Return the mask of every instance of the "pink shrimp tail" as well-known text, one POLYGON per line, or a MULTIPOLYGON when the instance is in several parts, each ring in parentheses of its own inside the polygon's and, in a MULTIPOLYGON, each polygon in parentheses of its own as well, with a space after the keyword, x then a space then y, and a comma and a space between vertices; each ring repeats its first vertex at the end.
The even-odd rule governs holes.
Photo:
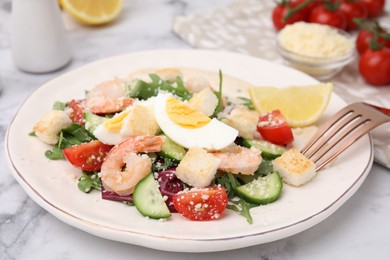
POLYGON ((120 149, 124 148, 127 152, 143 153, 154 152, 160 152, 165 141, 165 138, 162 136, 131 136, 121 142, 117 145, 120 149))

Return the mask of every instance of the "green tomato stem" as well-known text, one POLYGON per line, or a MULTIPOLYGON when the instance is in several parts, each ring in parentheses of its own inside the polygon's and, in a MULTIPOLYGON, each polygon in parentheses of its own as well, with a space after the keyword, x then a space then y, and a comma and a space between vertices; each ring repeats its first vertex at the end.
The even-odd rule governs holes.
POLYGON ((286 15, 283 17, 282 21, 285 22, 293 15, 304 8, 304 7, 317 0, 307 0, 292 8, 288 8, 286 15))

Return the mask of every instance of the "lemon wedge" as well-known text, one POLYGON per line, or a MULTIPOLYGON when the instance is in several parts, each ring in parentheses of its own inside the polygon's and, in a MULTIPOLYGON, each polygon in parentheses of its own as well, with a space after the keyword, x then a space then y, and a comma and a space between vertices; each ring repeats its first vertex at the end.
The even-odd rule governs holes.
POLYGON ((279 109, 285 117, 290 127, 302 127, 310 125, 316 122, 324 113, 328 105, 332 93, 333 87, 333 83, 321 83, 317 85, 307 86, 293 86, 285 88, 267 87, 250 87, 249 92, 250 98, 256 110, 261 113, 265 113, 277 109, 279 109))
POLYGON ((112 21, 117 18, 121 10, 122 10, 123 0, 61 0, 60 3, 64 10, 77 20, 85 24, 92 25, 96 25, 108 23, 112 21))

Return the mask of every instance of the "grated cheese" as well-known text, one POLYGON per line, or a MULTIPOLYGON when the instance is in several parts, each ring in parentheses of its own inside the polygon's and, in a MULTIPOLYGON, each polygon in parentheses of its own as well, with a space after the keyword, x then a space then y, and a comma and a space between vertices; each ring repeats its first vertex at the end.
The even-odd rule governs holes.
POLYGON ((333 57, 342 56, 350 52, 353 48, 353 41, 342 35, 335 29, 329 26, 312 23, 298 22, 291 25, 287 25, 278 35, 278 40, 282 47, 292 52, 313 57, 328 58, 333 57))

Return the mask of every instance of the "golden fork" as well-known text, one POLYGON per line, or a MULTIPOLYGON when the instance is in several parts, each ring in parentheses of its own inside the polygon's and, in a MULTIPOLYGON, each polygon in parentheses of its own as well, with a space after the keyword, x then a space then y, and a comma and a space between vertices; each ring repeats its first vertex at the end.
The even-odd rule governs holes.
POLYGON ((317 172, 327 165, 332 161, 347 148, 365 134, 383 123, 390 122, 390 109, 383 108, 362 102, 356 102, 345 107, 331 117, 323 124, 319 128, 316 134, 315 134, 301 151, 304 155, 310 159, 315 163, 317 172))

